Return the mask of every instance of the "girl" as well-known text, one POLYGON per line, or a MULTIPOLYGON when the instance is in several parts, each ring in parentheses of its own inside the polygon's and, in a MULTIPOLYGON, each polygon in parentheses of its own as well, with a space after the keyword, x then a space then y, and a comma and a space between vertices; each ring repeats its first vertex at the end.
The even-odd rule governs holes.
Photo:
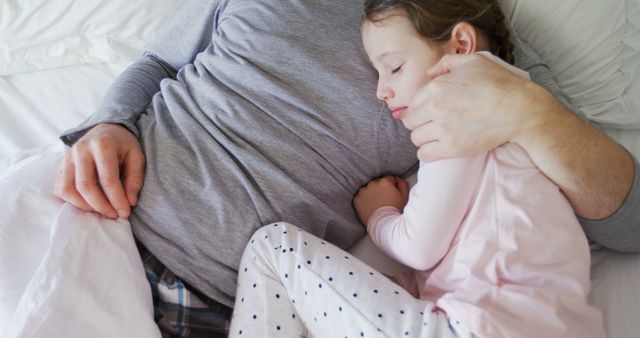
MULTIPOLYGON (((587 242, 569 204, 556 186, 536 168, 523 150, 514 144, 505 144, 488 153, 421 164, 416 185, 408 194, 408 184, 396 176, 374 180, 361 189, 353 200, 355 208, 375 244, 388 254, 415 270, 396 279, 403 289, 344 252, 286 223, 273 224, 260 229, 249 242, 241 264, 234 316, 230 332, 232 336, 262 336, 299 337, 308 334, 318 337, 605 337, 602 319, 598 311, 587 303, 589 287, 589 252, 587 242)), ((489 0, 369 0, 366 4, 362 33, 365 50, 379 74, 377 97, 386 102, 395 119, 406 119, 414 94, 428 82, 427 71, 445 55, 489 51, 503 59, 495 61, 520 73, 505 62, 513 62, 508 32, 498 2, 489 0)))

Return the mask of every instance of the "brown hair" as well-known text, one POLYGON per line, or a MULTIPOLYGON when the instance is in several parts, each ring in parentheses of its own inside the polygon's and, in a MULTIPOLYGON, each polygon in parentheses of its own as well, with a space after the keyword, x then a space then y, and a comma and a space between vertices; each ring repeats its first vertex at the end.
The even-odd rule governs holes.
POLYGON ((503 14, 497 0, 366 0, 363 18, 374 23, 385 19, 390 12, 398 10, 404 12, 419 34, 429 41, 437 43, 442 43, 450 39, 454 27, 461 22, 466 22, 474 26, 487 40, 491 52, 512 65, 514 61, 513 46, 510 40, 510 33, 503 14))

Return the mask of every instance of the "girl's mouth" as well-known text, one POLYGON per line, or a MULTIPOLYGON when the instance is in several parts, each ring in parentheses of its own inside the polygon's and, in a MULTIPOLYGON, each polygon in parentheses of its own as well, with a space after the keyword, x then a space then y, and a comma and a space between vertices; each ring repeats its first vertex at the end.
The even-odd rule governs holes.
POLYGON ((407 107, 399 107, 392 110, 392 115, 394 119, 399 120, 403 118, 407 110, 407 107))

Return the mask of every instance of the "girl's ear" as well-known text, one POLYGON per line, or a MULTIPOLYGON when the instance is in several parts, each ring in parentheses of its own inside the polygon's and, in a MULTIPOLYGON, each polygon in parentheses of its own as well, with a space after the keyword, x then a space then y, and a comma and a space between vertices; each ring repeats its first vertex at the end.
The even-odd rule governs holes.
POLYGON ((451 35, 451 39, 449 42, 452 49, 455 49, 455 54, 469 54, 475 52, 478 46, 478 35, 475 27, 470 24, 466 22, 462 22, 455 25, 451 35))

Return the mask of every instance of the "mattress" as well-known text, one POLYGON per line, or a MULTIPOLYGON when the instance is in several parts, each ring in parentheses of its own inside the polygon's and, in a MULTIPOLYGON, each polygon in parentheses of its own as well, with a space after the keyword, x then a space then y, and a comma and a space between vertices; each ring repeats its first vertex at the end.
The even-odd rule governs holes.
POLYGON ((44 146, 53 143, 63 130, 70 128, 80 123, 95 110, 106 90, 117 75, 124 70, 130 61, 118 63, 104 63, 56 68, 4 76, 0 77, 0 158, 6 159, 21 151, 44 146))

